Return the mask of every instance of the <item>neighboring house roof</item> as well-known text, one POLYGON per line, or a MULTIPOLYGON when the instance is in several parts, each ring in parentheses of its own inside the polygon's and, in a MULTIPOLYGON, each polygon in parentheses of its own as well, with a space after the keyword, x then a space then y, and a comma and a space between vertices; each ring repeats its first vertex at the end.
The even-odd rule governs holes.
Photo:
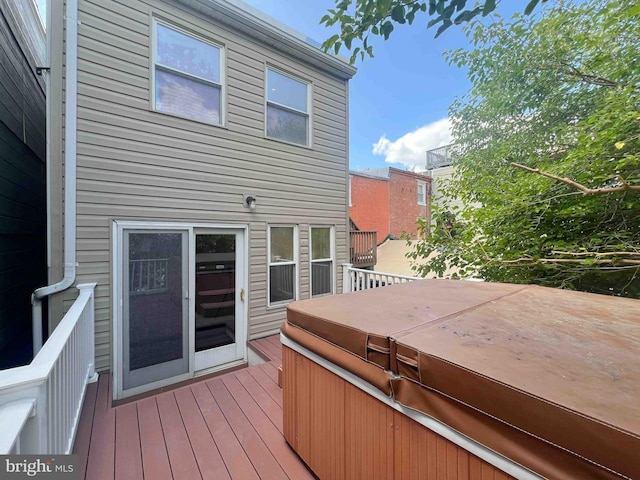
POLYGON ((175 0, 175 1, 207 15, 258 40, 292 56, 297 59, 314 65, 344 79, 350 79, 356 72, 356 68, 351 65, 345 57, 329 54, 320 49, 320 45, 315 41, 239 0, 175 0))
POLYGON ((405 175, 414 177, 422 180, 430 178, 426 173, 427 172, 421 173, 413 172, 391 167, 381 167, 383 168, 371 169, 367 169, 363 171, 356 171, 350 170, 350 175, 354 175, 369 178, 381 180, 389 180, 391 173, 405 175))
POLYGON ((382 178, 389 179, 390 177, 390 167, 381 167, 383 168, 371 169, 367 169, 361 172, 357 172, 357 174, 361 174, 363 176, 378 178, 382 178))

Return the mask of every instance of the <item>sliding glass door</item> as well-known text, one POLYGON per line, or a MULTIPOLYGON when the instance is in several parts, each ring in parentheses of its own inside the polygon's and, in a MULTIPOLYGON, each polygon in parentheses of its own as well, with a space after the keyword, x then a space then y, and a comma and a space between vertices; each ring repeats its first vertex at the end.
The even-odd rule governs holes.
POLYGON ((113 306, 116 317, 114 328, 115 356, 114 398, 122 398, 155 389, 200 375, 239 365, 246 361, 247 305, 245 301, 247 248, 245 229, 231 226, 207 228, 181 224, 161 223, 115 222, 114 264, 118 266, 114 273, 116 292, 113 306))
POLYGON ((122 299, 123 319, 122 325, 123 343, 123 390, 131 390, 144 385, 159 386, 176 381, 189 374, 189 305, 188 232, 176 230, 132 230, 123 231, 122 299))

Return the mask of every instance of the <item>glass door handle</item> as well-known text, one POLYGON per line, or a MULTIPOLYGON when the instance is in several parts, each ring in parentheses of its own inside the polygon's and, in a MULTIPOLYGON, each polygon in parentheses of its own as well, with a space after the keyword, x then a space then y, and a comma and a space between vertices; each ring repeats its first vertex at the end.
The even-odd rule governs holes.
POLYGON ((244 288, 241 288, 240 293, 240 299, 243 303, 244 301, 244 295, 245 293, 244 288))

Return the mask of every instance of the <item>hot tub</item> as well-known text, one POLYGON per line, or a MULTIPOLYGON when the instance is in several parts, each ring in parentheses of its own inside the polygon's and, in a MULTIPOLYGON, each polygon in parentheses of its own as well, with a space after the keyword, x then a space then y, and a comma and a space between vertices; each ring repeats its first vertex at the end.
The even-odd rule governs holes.
POLYGON ((405 284, 291 303, 281 337, 283 348, 284 428, 287 441, 320 478, 474 478, 473 472, 498 478, 640 478, 640 301, 530 286, 439 280, 424 280, 405 284))

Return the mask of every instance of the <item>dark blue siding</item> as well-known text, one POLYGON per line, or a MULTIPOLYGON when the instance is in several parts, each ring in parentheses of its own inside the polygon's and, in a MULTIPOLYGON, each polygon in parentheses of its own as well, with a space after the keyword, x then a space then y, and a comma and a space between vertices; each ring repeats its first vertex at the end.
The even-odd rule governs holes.
POLYGON ((45 94, 35 75, 35 65, 30 65, 16 37, 11 30, 4 13, 0 11, 0 368, 6 368, 30 361, 31 349, 31 317, 30 294, 36 288, 46 283, 46 201, 45 178, 45 94))

